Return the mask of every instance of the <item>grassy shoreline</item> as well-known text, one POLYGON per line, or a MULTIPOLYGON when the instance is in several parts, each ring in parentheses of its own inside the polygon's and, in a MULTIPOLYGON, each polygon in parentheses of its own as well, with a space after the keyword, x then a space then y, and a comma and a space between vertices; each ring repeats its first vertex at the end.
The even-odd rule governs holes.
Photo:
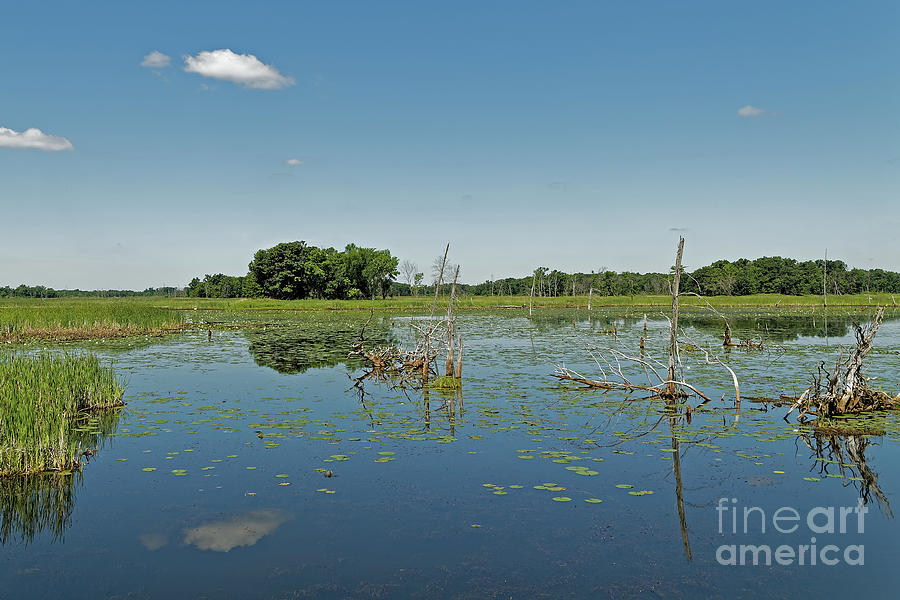
POLYGON ((17 343, 34 340, 63 341, 124 337, 140 335, 159 335, 184 328, 185 319, 182 313, 127 299, 88 298, 84 299, 5 299, 0 302, 0 343, 17 343))
MULTIPOLYGON (((298 300, 248 299, 164 298, 139 299, 159 307, 177 310, 356 310, 431 310, 435 297, 418 296, 370 300, 330 300, 312 299, 298 300)), ((823 300, 821 295, 795 296, 771 294, 760 294, 747 296, 713 296, 702 298, 694 296, 681 296, 680 304, 690 306, 704 306, 708 303, 717 307, 769 307, 773 308, 822 307, 823 300)), ((527 309, 530 301, 529 296, 464 296, 456 298, 454 309, 527 309)), ((671 306, 671 295, 610 296, 593 296, 590 300, 591 308, 620 307, 650 307, 671 306)), ((881 305, 896 306, 895 297, 887 293, 828 296, 828 307, 861 307, 881 305)), ((588 295, 582 296, 536 297, 531 300, 534 308, 585 308, 589 301, 588 295)), ((445 294, 437 299, 437 308, 446 310, 448 298, 445 294)))
MULTIPOLYGON (((59 342, 139 336, 160 336, 200 325, 192 322, 191 311, 366 311, 406 311, 431 312, 434 297, 419 296, 369 300, 327 300, 219 299, 142 297, 122 298, 0 299, 0 343, 7 344, 36 341, 59 342)), ((526 296, 463 296, 456 299, 454 307, 458 311, 505 310, 527 313, 530 301, 535 309, 587 309, 588 296, 538 297, 530 299, 526 296)), ((749 296, 681 297, 681 305, 686 306, 749 309, 823 309, 822 296, 791 296, 766 294, 749 296)), ((625 309, 665 308, 671 306, 671 297, 662 295, 595 297, 590 298, 592 309, 620 308, 625 309)), ((887 293, 829 296, 828 310, 872 307, 878 305, 896 307, 895 297, 887 293)), ((446 311, 448 296, 437 299, 436 312, 446 311)))

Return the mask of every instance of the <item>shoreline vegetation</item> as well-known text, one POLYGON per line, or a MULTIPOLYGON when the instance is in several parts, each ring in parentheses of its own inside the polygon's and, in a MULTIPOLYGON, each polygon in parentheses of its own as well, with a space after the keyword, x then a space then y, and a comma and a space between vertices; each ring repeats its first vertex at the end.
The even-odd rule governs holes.
POLYGON ((0 354, 0 477, 14 475, 28 475, 51 471, 66 473, 79 468, 83 458, 91 456, 115 429, 119 411, 109 410, 123 406, 124 385, 118 378, 112 367, 101 364, 96 355, 89 353, 72 354, 43 352, 37 355, 0 354))
POLYGON ((22 299, 0 300, 0 343, 18 343, 35 340, 58 341, 71 341, 151 335, 161 335, 182 330, 186 325, 184 314, 131 299, 80 298, 76 299, 22 299))
MULTIPOLYGON (((144 336, 161 336, 194 328, 217 327, 216 322, 198 321, 191 317, 192 311, 402 311, 429 312, 435 297, 400 297, 370 300, 328 300, 322 299, 280 300, 264 298, 190 298, 140 297, 118 298, 20 298, 0 299, 0 344, 18 344, 37 341, 53 343, 144 336)), ((536 309, 572 309, 580 316, 587 316, 589 310, 613 309, 638 310, 668 307, 671 303, 670 295, 601 296, 595 295, 546 297, 456 295, 453 310, 494 310, 521 311, 527 315, 530 303, 536 309)), ((823 297, 818 295, 794 296, 771 294, 743 296, 715 296, 704 298, 687 295, 680 297, 684 307, 703 307, 783 310, 798 309, 823 309, 823 297)), ((886 293, 829 296, 827 309, 863 309, 884 306, 890 309, 897 306, 894 294, 886 293)), ((437 297, 436 307, 446 311, 450 296, 437 297)))
MULTIPOLYGON (((279 300, 267 298, 149 298, 138 301, 151 303, 155 306, 176 310, 339 310, 402 310, 431 311, 434 296, 400 296, 381 300, 333 300, 321 299, 279 300)), ((684 306, 692 306, 782 308, 807 308, 824 306, 822 295, 797 296, 776 294, 757 294, 742 296, 714 296, 701 298, 684 295, 678 301, 684 306)), ((533 308, 573 308, 586 309, 590 303, 591 308, 663 307, 672 305, 671 295, 602 296, 585 294, 580 296, 533 297, 533 308)), ((454 309, 528 309, 530 301, 529 295, 503 296, 478 296, 457 294, 453 302, 454 309)), ((828 308, 897 306, 896 296, 889 293, 828 295, 828 308)), ((446 310, 450 296, 443 293, 437 300, 436 307, 446 310)), ((0 300, 0 311, 3 305, 0 300)))

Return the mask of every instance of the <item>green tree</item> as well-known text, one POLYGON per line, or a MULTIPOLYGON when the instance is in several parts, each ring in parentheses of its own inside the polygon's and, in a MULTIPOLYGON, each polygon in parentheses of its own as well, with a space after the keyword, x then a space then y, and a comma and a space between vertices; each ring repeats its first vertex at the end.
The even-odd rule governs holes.
POLYGON ((325 290, 324 250, 307 245, 305 240, 278 244, 270 249, 258 251, 249 265, 249 271, 255 278, 265 296, 280 299, 298 299, 310 297, 316 291, 325 290))

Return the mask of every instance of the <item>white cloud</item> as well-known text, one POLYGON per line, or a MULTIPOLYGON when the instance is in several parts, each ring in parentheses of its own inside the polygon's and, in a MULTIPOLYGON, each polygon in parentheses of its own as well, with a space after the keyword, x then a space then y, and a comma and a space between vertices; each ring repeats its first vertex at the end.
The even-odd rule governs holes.
POLYGON ((236 547, 243 546, 252 546, 263 537, 272 533, 284 523, 289 520, 289 516, 282 510, 256 510, 243 515, 208 523, 194 528, 185 530, 184 543, 193 545, 202 550, 211 550, 219 552, 227 552, 236 547))
POLYGON ((169 56, 159 51, 154 50, 145 56, 140 64, 141 66, 155 69, 169 67, 171 63, 171 60, 169 56))
POLYGON ((294 85, 294 80, 281 74, 274 66, 264 64, 255 56, 251 54, 237 54, 228 49, 221 49, 212 51, 203 51, 195 56, 186 56, 184 71, 192 73, 196 73, 202 76, 234 82, 248 88, 272 90, 294 85))
POLYGON ((294 158, 290 158, 283 163, 287 166, 301 166, 305 163, 304 162, 298 159, 294 158))
POLYGON ((748 105, 741 108, 737 111, 738 116, 745 118, 758 117, 765 115, 766 111, 757 107, 750 105, 748 105))
POLYGON ((30 128, 20 133, 8 128, 0 127, 0 147, 21 148, 39 149, 45 151, 52 151, 73 150, 73 145, 69 140, 63 137, 49 135, 36 128, 30 128))

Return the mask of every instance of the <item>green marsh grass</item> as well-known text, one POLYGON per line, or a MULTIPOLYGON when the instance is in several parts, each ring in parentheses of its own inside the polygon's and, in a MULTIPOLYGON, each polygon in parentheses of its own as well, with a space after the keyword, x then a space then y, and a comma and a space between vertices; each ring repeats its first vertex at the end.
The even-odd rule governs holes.
POLYGON ((94 354, 43 353, 35 356, 0 353, 0 476, 31 474, 47 471, 68 471, 79 466, 82 451, 97 448, 115 429, 118 417, 117 411, 95 411, 121 406, 124 387, 111 367, 102 365, 94 354))
MULTIPOLYGON (((329 310, 403 310, 430 311, 434 297, 423 296, 415 297, 404 296, 392 298, 371 300, 330 300, 316 299, 294 300, 277 300, 264 298, 244 299, 166 298, 142 298, 128 301, 146 303, 161 307, 185 310, 201 309, 216 310, 292 310, 302 311, 329 310)), ((710 296, 702 298, 684 295, 680 299, 681 305, 694 306, 706 306, 706 302, 715 307, 822 307, 823 300, 821 295, 796 296, 772 294, 758 294, 745 296, 710 296)), ((528 310, 529 296, 482 296, 460 295, 454 302, 454 309, 484 309, 499 308, 528 310)), ((599 296, 595 294, 590 300, 593 308, 612 307, 671 307, 671 295, 599 296)), ((828 307, 861 307, 881 305, 896 306, 896 299, 887 293, 828 296, 828 307)), ((532 304, 536 308, 586 308, 589 299, 587 295, 579 296, 535 297, 532 304)), ((446 311, 448 295, 438 297, 437 308, 446 311)))
MULTIPOLYGON (((250 325, 255 321, 268 321, 275 313, 345 311, 406 311, 431 312, 433 296, 406 297, 370 300, 330 300, 216 299, 147 297, 112 299, 106 298, 0 299, 0 343, 18 343, 36 340, 51 341, 67 341, 163 334, 178 331, 210 321, 216 326, 217 316, 194 311, 224 311, 236 315, 251 315, 265 311, 268 316, 237 319, 232 326, 250 325)), ((749 296, 681 297, 681 306, 712 306, 717 308, 772 309, 779 311, 794 309, 822 309, 822 297, 762 294, 749 296)), ((525 296, 463 296, 456 298, 454 308, 465 312, 496 309, 528 315, 529 298, 525 296)), ((594 295, 590 300, 593 309, 614 308, 640 310, 671 307, 671 297, 666 295, 610 296, 594 295)), ((888 294, 828 296, 828 311, 877 306, 896 306, 895 298, 888 294)), ((534 309, 575 309, 586 314, 588 296, 560 296, 533 298, 534 309)), ((437 299, 437 313, 446 311, 448 298, 445 294, 437 299)))
POLYGON ((132 335, 158 334, 182 328, 186 319, 183 313, 162 308, 144 302, 127 299, 43 299, 13 299, 0 301, 0 342, 21 342, 36 339, 60 341, 120 337, 132 335))

